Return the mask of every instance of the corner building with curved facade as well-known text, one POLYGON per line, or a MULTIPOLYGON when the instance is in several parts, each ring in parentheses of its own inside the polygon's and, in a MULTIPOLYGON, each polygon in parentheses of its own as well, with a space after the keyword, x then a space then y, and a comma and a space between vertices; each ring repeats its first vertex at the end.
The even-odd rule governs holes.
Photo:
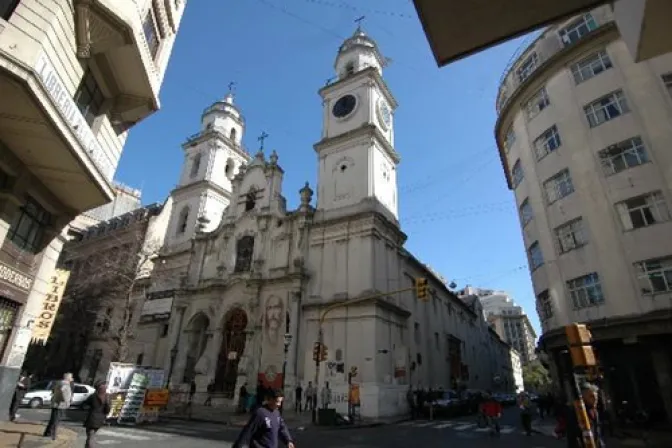
POLYGON ((564 326, 577 321, 590 324, 599 361, 605 370, 605 388, 614 404, 626 400, 649 411, 656 419, 672 421, 672 384, 670 378, 672 327, 672 55, 668 54, 636 64, 617 31, 610 6, 603 6, 548 28, 513 62, 503 78, 497 101, 498 118, 495 133, 508 184, 515 194, 543 333, 539 348, 548 355, 555 374, 561 377, 569 373, 564 326))

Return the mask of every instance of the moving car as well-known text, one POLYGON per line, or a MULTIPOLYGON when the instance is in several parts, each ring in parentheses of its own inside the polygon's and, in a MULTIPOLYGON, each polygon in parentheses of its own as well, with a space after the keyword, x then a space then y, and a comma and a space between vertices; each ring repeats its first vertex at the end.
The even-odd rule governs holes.
MULTIPOLYGON (((52 396, 52 390, 57 380, 49 380, 47 381, 41 381, 31 385, 22 400, 21 405, 33 408, 37 408, 50 405, 52 396)), ((84 384, 72 383, 72 400, 71 407, 80 407, 89 396, 95 392, 94 387, 84 384)))

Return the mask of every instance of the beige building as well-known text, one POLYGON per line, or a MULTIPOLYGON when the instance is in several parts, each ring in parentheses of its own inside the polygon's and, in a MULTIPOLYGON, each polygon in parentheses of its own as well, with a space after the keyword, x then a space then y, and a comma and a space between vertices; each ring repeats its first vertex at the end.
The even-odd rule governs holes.
POLYGON ((458 297, 464 298, 469 297, 475 297, 480 301, 485 319, 501 338, 517 351, 523 364, 527 364, 536 358, 535 352, 537 335, 527 315, 522 307, 516 304, 506 292, 468 286, 457 292, 458 297))
POLYGON ((672 53, 635 64, 615 25, 611 8, 604 6, 552 26, 518 56, 503 77, 497 102, 498 118, 495 133, 508 184, 515 194, 543 331, 540 344, 559 367, 564 365, 560 354, 565 344, 563 326, 573 322, 589 322, 614 403, 627 400, 659 416, 672 417, 671 395, 670 368, 672 333, 670 314, 672 291, 672 152, 672 53), (642 393, 641 386, 654 387, 661 393, 642 393))
POLYGON ((159 109, 159 92, 186 1, 117 0, 16 0, 0 2, 0 389, 0 409, 6 410, 28 345, 35 320, 42 313, 48 279, 53 272, 65 238, 67 224, 83 212, 111 201, 114 196, 113 177, 130 127, 159 109))

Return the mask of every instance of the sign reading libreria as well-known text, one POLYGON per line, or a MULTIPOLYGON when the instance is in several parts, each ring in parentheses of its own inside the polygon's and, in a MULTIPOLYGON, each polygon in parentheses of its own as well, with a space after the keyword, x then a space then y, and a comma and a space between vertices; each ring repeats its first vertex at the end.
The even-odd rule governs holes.
POLYGON ((68 270, 56 269, 48 284, 48 289, 43 300, 42 307, 33 327, 32 338, 34 342, 46 343, 49 336, 57 314, 70 273, 68 270))
POLYGON ((41 53, 37 60, 34 68, 41 82, 68 125, 75 134, 90 158, 107 180, 111 181, 113 177, 115 168, 109 157, 103 150, 97 139, 61 80, 46 54, 41 53))

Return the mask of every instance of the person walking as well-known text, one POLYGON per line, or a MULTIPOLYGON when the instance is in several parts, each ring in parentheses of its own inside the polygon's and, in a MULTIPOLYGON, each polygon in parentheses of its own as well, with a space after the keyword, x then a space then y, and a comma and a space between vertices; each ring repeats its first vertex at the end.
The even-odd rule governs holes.
POLYGON ((213 380, 211 380, 207 386, 206 390, 207 392, 207 397, 204 403, 204 406, 212 406, 212 400, 214 392, 215 386, 214 378, 213 380))
POLYGON ((54 440, 56 440, 58 428, 64 411, 70 407, 72 396, 72 387, 73 377, 72 373, 67 373, 63 375, 63 380, 56 383, 52 390, 51 407, 51 413, 50 418, 43 435, 45 437, 50 437, 54 440))
POLYGON ((264 398, 263 405, 255 410, 235 442, 232 448, 279 448, 279 441, 282 441, 289 448, 295 448, 294 442, 282 416, 279 411, 283 401, 283 395, 281 391, 273 389, 267 389, 264 393, 264 398))
POLYGON ((30 376, 26 372, 22 372, 17 382, 10 406, 9 416, 11 422, 15 421, 17 416, 17 412, 22 400, 30 386, 31 380, 30 376))
POLYGON ((500 426, 499 421, 501 417, 502 411, 502 407, 500 403, 494 398, 490 392, 488 392, 483 403, 482 409, 487 421, 488 428, 490 429, 489 433, 492 435, 500 435, 500 426))
POLYGON ((299 381, 295 389, 295 412, 301 414, 302 410, 303 389, 299 381))
POLYGON ((313 410, 315 405, 314 401, 315 389, 312 383, 312 381, 309 381, 305 392, 306 398, 305 406, 305 410, 313 410))
POLYGON ((84 426, 86 430, 86 437, 85 448, 90 448, 95 446, 95 442, 94 439, 97 432, 105 423, 110 410, 110 404, 107 396, 106 383, 102 382, 96 385, 96 391, 85 400, 84 405, 88 407, 88 411, 84 422, 84 426))
POLYGON ((519 394, 518 401, 518 406, 520 410, 521 422, 526 435, 531 436, 532 434, 532 404, 528 394, 524 391, 519 394))

